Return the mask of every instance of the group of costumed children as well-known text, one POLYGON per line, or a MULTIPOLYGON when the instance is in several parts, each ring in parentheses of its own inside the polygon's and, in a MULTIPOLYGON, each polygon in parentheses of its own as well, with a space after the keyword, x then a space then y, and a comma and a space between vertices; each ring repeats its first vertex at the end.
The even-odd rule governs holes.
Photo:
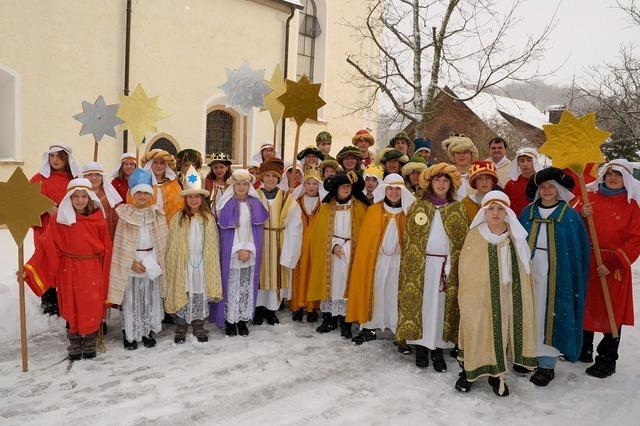
POLYGON ((207 342, 206 318, 230 336, 250 334, 248 324, 279 323, 276 313, 286 301, 294 321, 320 322, 317 333, 336 331, 357 345, 392 334, 399 353, 415 353, 415 365, 443 372, 447 369, 445 354, 455 357, 462 368, 454 388, 466 393, 480 377, 487 377, 496 396, 509 395, 505 375, 510 369, 522 376, 534 371, 529 381, 544 387, 554 378, 557 359, 592 363, 585 372, 600 379, 615 373, 621 325, 634 325, 631 266, 640 254, 640 183, 633 178, 631 163, 618 159, 601 166, 589 185, 590 203, 581 202, 572 172, 540 165, 536 149, 523 148, 509 161, 506 142, 499 137, 489 141, 490 158, 481 161, 472 139, 455 133, 441 143, 451 163, 430 164, 431 141, 420 137, 413 142, 413 156, 409 159, 410 139, 402 132, 377 154, 370 151, 375 139, 363 129, 334 158, 330 156, 332 137, 327 131, 317 135, 316 144, 297 153, 298 165, 285 164, 270 144, 264 144, 246 169, 231 170, 231 161, 223 152, 212 155, 204 166, 201 153, 187 148, 174 157, 163 149, 145 153, 138 169, 135 154, 122 154, 120 167, 109 177, 95 161, 79 168, 68 146, 54 145, 43 156, 42 169, 31 181, 42 182, 42 192, 57 205, 42 216, 42 226, 34 228, 35 253, 25 266, 25 277, 47 313, 59 313, 67 322, 69 359, 94 358, 109 310, 121 309, 124 348, 154 347, 167 315, 175 325, 174 343, 185 343, 189 325, 198 342, 207 342), (584 223, 592 215, 604 263, 598 268, 584 223), (610 327, 599 277, 606 277, 618 338, 610 327), (604 333, 593 364, 593 332, 604 333))

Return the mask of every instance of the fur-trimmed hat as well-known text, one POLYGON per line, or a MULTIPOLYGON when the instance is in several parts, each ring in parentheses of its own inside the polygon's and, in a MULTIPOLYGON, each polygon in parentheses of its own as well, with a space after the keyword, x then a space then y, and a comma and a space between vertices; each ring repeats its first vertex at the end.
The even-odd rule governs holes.
POLYGON ((338 162, 342 162, 347 156, 351 155, 357 158, 357 159, 361 159, 362 158, 362 154, 360 150, 356 147, 354 146, 344 146, 338 153, 336 157, 338 161, 338 162))
POLYGON ((418 161, 414 161, 415 155, 408 164, 406 164, 402 167, 401 172, 403 177, 407 178, 411 173, 416 172, 421 172, 427 169, 428 167, 427 163, 423 160, 422 162, 418 161))
POLYGON ((322 131, 318 133, 315 140, 316 141, 316 145, 320 143, 321 142, 331 142, 332 140, 332 134, 327 131, 322 131))
POLYGON ((375 140, 368 130, 364 129, 361 129, 356 132, 352 139, 352 144, 355 145, 358 141, 363 139, 367 141, 369 145, 369 146, 373 146, 375 144, 375 140))
POLYGON ((491 177, 493 181, 493 185, 496 185, 498 182, 498 177, 496 171, 496 167, 492 161, 480 160, 475 160, 471 165, 469 171, 468 184, 474 189, 476 189, 475 180, 478 176, 482 175, 486 175, 491 177))
POLYGON ((450 161, 454 162, 454 153, 459 152, 470 151, 472 155, 472 161, 477 160, 479 156, 478 150, 471 139, 462 134, 451 133, 449 137, 442 142, 442 146, 444 150, 445 150, 450 161))
POLYGON ((180 171, 184 162, 191 162, 197 170, 202 167, 203 161, 201 153, 199 151, 192 149, 184 149, 176 154, 177 168, 180 171))
POLYGON ((356 198, 367 205, 371 204, 361 191, 364 189, 364 180, 360 173, 353 171, 347 172, 340 172, 324 180, 323 187, 328 193, 322 202, 328 202, 335 198, 339 187, 344 184, 348 184, 352 185, 352 197, 356 198))
POLYGON ((528 199, 532 200, 534 199, 539 186, 544 182, 553 180, 565 188, 570 192, 575 186, 575 180, 561 169, 554 167, 548 167, 537 172, 529 178, 525 192, 528 199))
POLYGON ((461 183, 461 177, 459 172, 455 166, 447 163, 439 163, 429 167, 421 173, 419 180, 419 185, 421 189, 427 189, 429 186, 432 179, 437 176, 442 175, 448 175, 451 179, 456 190, 460 187, 461 183))
POLYGON ((307 146, 297 154, 297 160, 302 161, 307 155, 312 154, 316 155, 319 159, 320 161, 324 160, 324 155, 317 147, 309 145, 310 146, 307 146))
POLYGON ((384 164, 388 161, 393 160, 398 160, 401 164, 405 164, 409 162, 409 159, 407 155, 395 149, 391 148, 391 149, 386 150, 380 159, 380 163, 384 164))
POLYGON ((342 172, 343 170, 341 166, 338 162, 338 161, 331 159, 327 159, 320 163, 318 167, 319 172, 321 176, 324 176, 324 172, 326 168, 332 168, 337 172, 342 172))
POLYGON ((275 173, 278 177, 279 182, 282 178, 282 174, 284 171, 284 164, 283 160, 276 158, 270 158, 261 163, 259 167, 258 176, 261 180, 265 173, 270 172, 275 173))
POLYGON ((227 166, 231 166, 232 162, 227 154, 223 152, 218 152, 213 154, 212 154, 209 160, 208 165, 210 166, 217 163, 221 163, 227 165, 227 166))
POLYGON ((384 177, 384 170, 381 165, 382 164, 376 163, 372 163, 367 167, 365 168, 362 175, 365 178, 369 176, 373 176, 376 177, 381 182, 384 177))
POLYGON ((176 169, 176 162, 175 157, 168 152, 164 150, 160 149, 153 149, 144 154, 141 160, 142 167, 144 167, 147 163, 156 159, 162 159, 166 162, 167 166, 174 170, 176 169))
POLYGON ((419 137, 421 138, 416 138, 414 141, 414 154, 421 150, 426 150, 431 151, 432 147, 432 143, 431 139, 419 137))
POLYGON ((408 135, 406 132, 402 131, 392 137, 389 143, 391 147, 395 146, 396 141, 399 140, 405 140, 408 146, 410 144, 410 140, 408 135))

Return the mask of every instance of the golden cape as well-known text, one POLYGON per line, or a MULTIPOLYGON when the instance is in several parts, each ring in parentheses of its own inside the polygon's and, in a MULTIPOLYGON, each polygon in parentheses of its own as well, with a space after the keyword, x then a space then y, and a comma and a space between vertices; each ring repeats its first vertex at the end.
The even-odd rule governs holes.
MULTIPOLYGON (((337 203, 333 198, 329 203, 322 203, 315 222, 310 230, 310 249, 311 257, 310 280, 307 295, 307 301, 311 301, 326 300, 330 299, 330 282, 332 263, 332 240, 335 214, 337 203)), ((349 264, 351 265, 357 244, 357 240, 361 223, 367 209, 367 205, 356 199, 352 199, 350 208, 351 218, 351 258, 349 264)), ((347 281, 347 289, 345 293, 345 298, 348 293, 349 285, 347 281)))
MULTIPOLYGON (((430 201, 419 199, 413 205, 407 214, 405 240, 402 250, 402 256, 399 281, 398 308, 398 326, 396 336, 397 341, 410 340, 418 340, 422 338, 422 309, 426 260, 425 251, 436 208, 430 201), (426 215, 426 223, 418 224, 423 216, 426 215)), ((448 342, 457 343, 459 312, 457 299, 458 281, 458 260, 468 229, 469 224, 464 207, 458 201, 444 206, 439 209, 446 234, 449 240, 451 253, 451 269, 446 284, 443 340, 448 342)))
POLYGON ((222 293, 219 250, 219 241, 217 225, 212 215, 205 222, 200 213, 189 220, 181 220, 184 214, 180 212, 174 216, 170 223, 165 262, 165 278, 166 288, 165 311, 172 314, 176 312, 188 303, 187 284, 187 267, 189 260, 189 246, 190 220, 196 220, 203 225, 203 245, 204 249, 203 258, 205 274, 205 288, 207 297, 216 301, 222 299, 222 293))
POLYGON ((283 237, 281 217, 281 213, 285 200, 285 191, 279 189, 271 205, 269 205, 267 198, 262 190, 258 189, 259 198, 269 213, 269 218, 264 226, 264 234, 262 258, 262 264, 260 272, 260 289, 265 290, 279 290, 288 286, 286 278, 286 274, 282 272, 282 268, 279 263, 280 259, 280 254, 283 242, 283 237))
POLYGON ((536 350, 534 294, 531 277, 526 272, 516 253, 514 246, 508 238, 503 242, 510 245, 511 258, 512 272, 512 282, 506 285, 500 282, 498 251, 498 245, 488 243, 482 236, 477 228, 469 231, 460 259, 459 291, 458 295, 460 314, 459 346, 460 350, 458 360, 463 361, 468 380, 473 381, 482 376, 499 376, 507 371, 507 353, 513 363, 531 369, 537 365, 536 350))
POLYGON ((382 201, 369 207, 360 227, 357 246, 355 248, 354 261, 350 272, 349 279, 348 305, 346 318, 347 322, 356 322, 363 324, 370 320, 372 315, 374 297, 373 293, 374 275, 380 246, 390 220, 395 216, 395 224, 397 228, 401 247, 404 235, 405 223, 405 214, 402 212, 394 215, 385 211, 382 201))

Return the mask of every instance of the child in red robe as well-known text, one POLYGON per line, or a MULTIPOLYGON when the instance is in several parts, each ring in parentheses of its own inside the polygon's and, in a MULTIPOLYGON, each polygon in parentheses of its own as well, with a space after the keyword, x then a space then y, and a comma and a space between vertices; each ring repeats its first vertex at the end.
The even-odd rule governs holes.
POLYGON ((68 323, 68 337, 70 344, 68 348, 68 359, 92 358, 96 357, 96 337, 101 326, 106 304, 109 269, 111 261, 111 242, 101 203, 92 191, 90 181, 81 178, 72 180, 68 186, 68 190, 61 202, 55 220, 50 221, 46 231, 40 238, 34 254, 25 267, 25 280, 37 295, 49 288, 57 288, 60 314, 68 323))
POLYGON ((136 168, 137 166, 137 159, 135 153, 122 153, 119 168, 112 172, 110 177, 112 178, 111 183, 121 197, 124 203, 127 199, 128 185, 128 179, 136 168))
POLYGON ((539 160, 537 150, 533 148, 521 148, 516 153, 514 160, 509 165, 509 179, 505 185, 504 191, 508 196, 511 202, 510 207, 514 212, 518 216, 530 202, 526 195, 526 188, 530 177, 543 168, 539 160))

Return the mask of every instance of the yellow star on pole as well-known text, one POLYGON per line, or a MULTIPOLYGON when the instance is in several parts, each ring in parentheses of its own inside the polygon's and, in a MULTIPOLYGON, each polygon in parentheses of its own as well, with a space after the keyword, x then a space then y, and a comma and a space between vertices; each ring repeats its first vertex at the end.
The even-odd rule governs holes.
POLYGON ((596 117, 594 112, 590 113, 578 118, 566 109, 562 114, 558 124, 543 125, 546 141, 540 148, 540 152, 552 158, 554 168, 569 168, 579 175, 583 173, 585 166, 589 163, 602 163, 605 159, 600 149, 601 144, 605 142, 612 134, 596 127, 596 117))
POLYGON ((270 81, 265 81, 268 86, 273 90, 264 96, 264 107, 259 110, 262 111, 269 111, 273 122, 274 126, 279 122, 283 115, 285 107, 278 99, 282 94, 286 93, 287 87, 280 65, 278 64, 274 70, 270 81))
POLYGON ((327 103, 319 96, 321 84, 312 84, 305 74, 296 82, 289 80, 286 81, 287 88, 285 93, 277 98, 284 106, 284 118, 293 117, 298 125, 300 126, 309 118, 317 120, 317 110, 327 103))
POLYGON ((30 227, 41 225, 41 215, 51 208, 55 206, 55 203, 40 192, 41 183, 30 183, 22 170, 19 166, 15 170, 7 182, 0 182, 0 224, 6 225, 10 231, 17 245, 21 245, 30 227))
POLYGON ((122 130, 129 130, 132 134, 133 138, 137 145, 141 144, 147 132, 157 133, 156 122, 169 116, 170 115, 157 106, 158 97, 149 98, 140 84, 138 85, 130 96, 121 96, 121 103, 116 115, 123 120, 122 130))

